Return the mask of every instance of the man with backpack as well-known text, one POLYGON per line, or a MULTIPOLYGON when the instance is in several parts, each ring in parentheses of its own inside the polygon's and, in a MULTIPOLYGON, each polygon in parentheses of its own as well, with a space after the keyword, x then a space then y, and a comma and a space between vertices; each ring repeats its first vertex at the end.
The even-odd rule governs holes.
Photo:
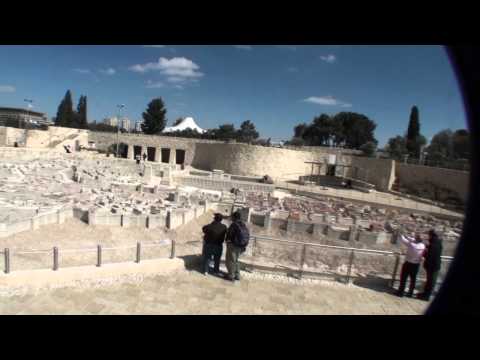
POLYGON ((241 219, 241 213, 237 211, 232 214, 232 223, 227 232, 226 239, 227 243, 226 264, 228 271, 227 279, 233 282, 236 280, 240 280, 240 272, 238 260, 240 256, 246 249, 248 245, 250 236, 249 231, 245 223, 241 219))

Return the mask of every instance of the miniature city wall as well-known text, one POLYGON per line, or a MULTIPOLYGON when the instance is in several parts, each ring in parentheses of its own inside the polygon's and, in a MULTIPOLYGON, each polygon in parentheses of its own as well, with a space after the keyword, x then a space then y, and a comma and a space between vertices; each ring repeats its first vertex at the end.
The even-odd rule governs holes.
POLYGON ((114 214, 110 212, 92 210, 88 211, 78 212, 78 216, 83 219, 87 219, 89 225, 117 226, 122 227, 130 227, 134 226, 151 229, 159 228, 174 229, 186 224, 213 209, 215 209, 215 204, 205 201, 203 205, 193 206, 188 209, 171 209, 163 211, 158 214, 146 214, 142 215, 124 214, 114 214))
POLYGON ((73 217, 73 209, 67 208, 68 209, 51 210, 34 216, 30 218, 20 220, 14 222, 0 223, 0 238, 9 236, 20 232, 27 231, 35 230, 42 226, 52 224, 61 224, 65 222, 65 220, 73 217))
POLYGON ((310 242, 320 242, 325 239, 332 240, 342 240, 346 242, 350 242, 351 247, 356 242, 366 245, 387 244, 397 244, 397 238, 395 234, 382 231, 366 231, 370 226, 371 222, 367 220, 355 218, 345 218, 328 214, 311 214, 311 222, 304 222, 287 217, 289 214, 276 214, 269 211, 265 214, 250 212, 248 221, 255 225, 263 227, 268 234, 273 228, 285 230, 287 234, 312 234, 310 242))
POLYGON ((88 143, 89 131, 87 130, 51 126, 50 126, 49 125, 48 130, 19 129, 8 127, 0 127, 0 146, 14 146, 15 144, 19 147, 42 149, 52 149, 62 151, 64 151, 64 146, 69 146, 72 151, 79 150, 80 147, 87 147, 88 143))

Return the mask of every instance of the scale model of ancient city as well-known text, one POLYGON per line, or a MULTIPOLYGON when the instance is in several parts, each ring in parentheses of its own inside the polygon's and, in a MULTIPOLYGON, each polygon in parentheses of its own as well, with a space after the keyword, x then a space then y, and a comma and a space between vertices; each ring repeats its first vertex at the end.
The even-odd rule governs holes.
MULTIPOLYGON (((168 261, 186 263, 200 257, 202 246, 202 226, 211 222, 214 213, 222 213, 228 226, 231 213, 238 210, 249 227, 252 238, 242 261, 243 269, 253 288, 258 276, 313 284, 324 279, 353 284, 369 278, 397 284, 404 250, 399 241, 400 230, 425 232, 434 228, 444 241, 442 277, 447 270, 461 233, 464 218, 463 209, 467 196, 468 172, 437 167, 410 164, 385 158, 362 156, 360 151, 329 147, 262 146, 236 142, 125 133, 113 133, 49 126, 45 129, 26 129, 2 126, 0 130, 0 250, 5 263, 0 282, 3 292, 10 286, 20 286, 16 274, 41 272, 44 283, 78 268, 80 273, 93 274, 124 263, 130 275, 142 273, 146 277, 152 269, 134 270, 149 263, 168 268, 168 261)), ((188 118, 176 126, 202 131, 192 118, 188 118)), ((24 281, 33 283, 33 275, 24 275, 24 281)), ((206 280, 198 278, 198 287, 212 279, 206 280)), ((293 306, 292 311, 302 312, 300 308, 293 306)), ((217 279, 222 286, 231 286, 217 279)), ((249 312, 257 313, 254 305, 249 312)))

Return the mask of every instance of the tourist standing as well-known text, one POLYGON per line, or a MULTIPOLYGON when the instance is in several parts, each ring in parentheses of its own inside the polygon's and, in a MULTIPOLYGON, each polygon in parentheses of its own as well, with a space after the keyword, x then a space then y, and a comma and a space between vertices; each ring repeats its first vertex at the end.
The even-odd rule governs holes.
POLYGON ((418 294, 418 298, 423 300, 428 301, 434 289, 441 266, 441 256, 443 249, 442 242, 435 230, 429 230, 429 243, 426 249, 425 254, 425 260, 423 265, 426 272, 427 280, 424 289, 422 293, 418 294))
POLYGON ((237 211, 232 214, 232 223, 229 228, 226 236, 227 244, 226 263, 228 271, 227 279, 231 281, 240 280, 239 257, 245 251, 249 241, 250 234, 246 224, 242 221, 240 212, 237 211))
POLYGON ((147 158, 147 154, 145 152, 143 155, 143 161, 145 162, 147 158))
POLYGON ((402 267, 400 279, 400 285, 398 290, 396 294, 401 297, 403 296, 406 285, 407 277, 410 281, 409 291, 407 294, 408 297, 412 297, 415 289, 416 279, 421 261, 425 250, 425 244, 423 244, 420 233, 416 233, 415 237, 411 237, 401 234, 400 238, 401 242, 407 246, 406 260, 402 267))
POLYGON ((214 219, 212 223, 206 225, 202 228, 204 235, 204 241, 202 254, 203 258, 202 267, 202 272, 205 276, 209 270, 209 264, 213 256, 214 264, 214 274, 219 275, 220 273, 220 261, 223 249, 223 244, 227 231, 227 226, 221 223, 223 218, 221 214, 217 213, 214 215, 214 219))

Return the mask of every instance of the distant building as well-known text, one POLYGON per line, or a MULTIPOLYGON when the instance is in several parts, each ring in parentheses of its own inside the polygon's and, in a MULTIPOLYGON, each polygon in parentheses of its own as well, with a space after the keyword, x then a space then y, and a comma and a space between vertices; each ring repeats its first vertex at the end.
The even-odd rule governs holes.
POLYGON ((111 117, 109 118, 105 118, 103 121, 104 124, 111 126, 117 127, 118 125, 118 121, 117 117, 111 117))
POLYGON ((142 132, 142 130, 141 126, 142 122, 141 121, 137 121, 135 124, 135 131, 138 132, 142 132))
POLYGON ((120 127, 128 132, 131 130, 131 121, 127 118, 126 117, 122 119, 120 123, 120 127))
POLYGON ((0 107, 0 123, 4 123, 8 120, 13 121, 21 121, 26 122, 37 125, 53 125, 53 123, 49 120, 47 114, 27 109, 4 107, 0 107))

